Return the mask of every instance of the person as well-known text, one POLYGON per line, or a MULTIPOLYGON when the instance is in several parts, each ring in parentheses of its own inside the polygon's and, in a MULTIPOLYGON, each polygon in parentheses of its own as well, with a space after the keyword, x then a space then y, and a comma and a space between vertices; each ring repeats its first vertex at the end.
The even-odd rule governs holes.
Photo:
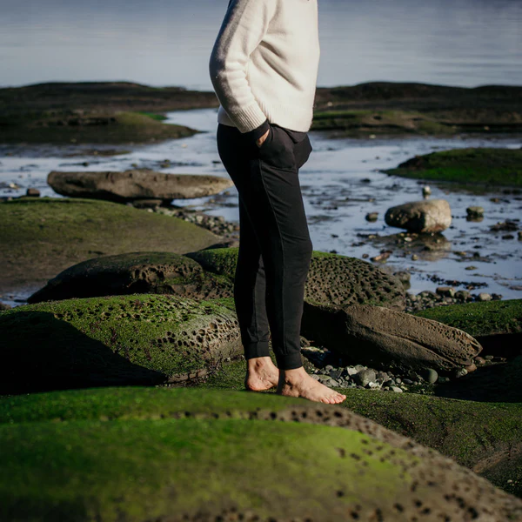
POLYGON ((320 55, 317 0, 230 0, 209 58, 209 70, 211 81, 220 104, 217 113, 217 146, 219 155, 238 192, 240 230, 238 258, 234 282, 234 299, 247 367, 244 387, 251 391, 263 391, 275 387, 277 394, 305 398, 313 401, 334 404, 344 401, 346 396, 316 381, 303 367, 300 346, 300 334, 306 280, 311 260, 313 247, 308 228, 298 174, 313 150, 308 133, 312 123, 318 68, 320 55), (269 351, 270 338, 277 365, 273 364, 269 351))

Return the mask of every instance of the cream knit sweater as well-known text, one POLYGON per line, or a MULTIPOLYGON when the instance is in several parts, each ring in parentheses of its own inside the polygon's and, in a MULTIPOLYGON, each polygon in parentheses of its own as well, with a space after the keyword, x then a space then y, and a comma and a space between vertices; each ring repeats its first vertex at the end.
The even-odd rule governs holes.
POLYGON ((230 0, 226 13, 210 56, 209 69, 211 80, 220 104, 218 111, 218 122, 238 128, 240 132, 256 135, 256 129, 264 132, 268 121, 292 130, 306 132, 311 128, 320 52, 318 24, 318 0, 230 0))

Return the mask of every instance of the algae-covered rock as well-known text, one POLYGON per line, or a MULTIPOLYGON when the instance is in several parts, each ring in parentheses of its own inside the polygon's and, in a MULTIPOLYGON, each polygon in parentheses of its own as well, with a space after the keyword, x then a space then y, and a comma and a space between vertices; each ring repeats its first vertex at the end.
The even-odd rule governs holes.
POLYGON ((200 299, 233 296, 233 286, 230 279, 207 272, 195 261, 183 255, 167 252, 134 252, 109 256, 103 256, 85 261, 68 268, 49 281, 46 286, 28 298, 29 303, 78 297, 89 297, 138 293, 146 293, 171 294, 200 299))
MULTIPOLYGON (((376 304, 393 308, 404 309, 405 291, 400 280, 365 261, 341 255, 314 251, 312 257, 305 288, 305 302, 331 306, 344 306, 357 303, 376 304)), ((185 254, 202 265, 206 270, 233 278, 237 262, 238 248, 211 249, 185 254)))
POLYGON ((328 307, 310 306, 305 303, 302 325, 303 335, 344 356, 352 362, 386 370, 392 368, 421 370, 426 369, 436 369, 444 372, 471 365, 475 356, 483 349, 474 338, 461 330, 437 322, 379 306, 365 305, 353 305, 339 309, 332 309, 328 307))
POLYGON ((123 171, 82 171, 78 172, 62 171, 51 171, 47 177, 47 182, 57 193, 71 197, 103 199, 115 201, 130 201, 144 199, 156 199, 167 201, 174 199, 203 197, 216 194, 233 185, 232 179, 220 176, 189 174, 171 174, 159 172, 149 169, 131 169, 123 171))
POLYGON ((43 284, 61 271, 76 263, 102 255, 107 255, 143 251, 147 252, 154 251, 182 253, 209 246, 219 241, 220 237, 196 225, 177 218, 148 212, 112 202, 80 199, 54 198, 27 198, 0 203, 0 245, 0 266, 0 288, 4 291, 24 285, 43 284))
POLYGON ((8 399, 12 416, 8 423, 0 425, 0 514, 5 520, 22 519, 56 520, 61 519, 113 521, 184 520, 348 520, 401 522, 405 520, 472 520, 498 522, 517 520, 522 516, 522 502, 440 454, 338 406, 315 404, 302 400, 226 391, 182 390, 125 390, 113 389, 48 394, 8 399), (116 413, 113 404, 121 405, 116 413))
POLYGON ((4 312, 0 316, 0 353, 5 363, 0 370, 0 393, 6 393, 92 386, 134 384, 139 383, 154 384, 178 381, 203 374, 209 369, 219 366, 224 359, 242 353, 238 323, 234 312, 212 301, 197 302, 191 299, 165 295, 130 295, 66 300, 20 306, 4 312))
POLYGON ((387 173, 403 177, 457 182, 463 184, 477 184, 497 186, 522 186, 522 149, 495 148, 466 148, 434 152, 424 155, 416 156, 400 164, 397 168, 386 170, 387 173))
POLYGON ((416 316, 432 319, 464 331, 475 337, 484 348, 484 353, 509 357, 519 355, 522 349, 522 299, 507 300, 469 303, 432 308, 417 312, 416 316))
MULTIPOLYGON (((505 389, 504 399, 497 397, 497 402, 489 403, 413 393, 396 393, 384 391, 336 388, 348 397, 340 406, 372 420, 391 430, 411 438, 421 444, 432 448, 486 477, 503 490, 522 497, 522 467, 519 462, 522 455, 522 437, 520 431, 520 420, 522 416, 522 401, 509 402, 509 390, 505 389)), ((244 388, 244 362, 237 361, 224 366, 197 386, 201 388, 220 390, 240 390, 244 388)), ((65 399, 61 399, 56 405, 57 416, 69 416, 65 399)), ((21 416, 40 418, 39 406, 33 410, 21 412, 21 416)), ((11 421, 9 417, 0 415, 0 420, 11 421)), ((438 385, 436 389, 443 390, 449 385, 438 385)), ((479 375, 480 368, 471 375, 479 375)), ((7 402, 4 409, 9 410, 10 406, 7 402)), ((513 393, 520 393, 514 389, 513 393)), ((89 414, 96 415, 95 411, 89 414)))

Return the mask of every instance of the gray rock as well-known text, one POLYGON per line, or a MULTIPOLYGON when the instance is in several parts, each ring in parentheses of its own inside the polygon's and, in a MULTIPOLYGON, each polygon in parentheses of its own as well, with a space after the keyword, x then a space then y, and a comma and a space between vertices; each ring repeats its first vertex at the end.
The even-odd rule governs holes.
POLYGON ((406 229, 413 232, 426 233, 440 232, 448 228, 451 223, 451 210, 449 204, 446 200, 438 199, 434 199, 408 203, 390 208, 385 215, 385 222, 390 226, 406 229))
POLYGON ((424 318, 378 306, 366 305, 353 305, 342 308, 334 308, 326 307, 318 308, 315 317, 308 319, 306 336, 343 357, 366 364, 371 368, 387 371, 397 368, 401 371, 431 369, 450 371, 471 365, 474 357, 482 351, 482 347, 476 339, 463 331, 430 319, 424 318))
POLYGON ((227 177, 208 175, 178 174, 169 174, 157 172, 149 169, 132 169, 124 171, 98 171, 86 172, 52 171, 48 174, 47 182, 56 192, 64 196, 102 199, 122 202, 139 199, 158 199, 168 201, 175 199, 197 198, 217 194, 233 185, 232 180, 227 177))
POLYGON ((396 386, 391 386, 391 390, 396 393, 403 393, 403 390, 400 388, 396 386))
POLYGON ((492 296, 490 294, 486 293, 479 293, 477 297, 477 300, 481 302, 491 301, 492 300, 492 296))
POLYGON ((425 370, 424 369, 423 375, 425 380, 429 383, 433 384, 433 383, 437 382, 438 378, 439 378, 438 373, 436 370, 429 368, 425 370))
POLYGON ((366 386, 368 383, 373 382, 376 380, 376 372, 372 369, 365 369, 367 370, 362 370, 353 376, 353 381, 362 386, 366 386))

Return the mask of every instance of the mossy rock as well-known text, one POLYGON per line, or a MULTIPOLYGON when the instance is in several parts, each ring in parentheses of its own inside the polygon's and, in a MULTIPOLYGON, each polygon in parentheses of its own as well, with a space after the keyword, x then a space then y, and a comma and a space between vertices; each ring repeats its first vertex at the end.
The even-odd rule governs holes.
POLYGON ((242 353, 238 323, 235 313, 213 301, 197 301, 176 296, 162 295, 134 294, 126 296, 113 296, 55 301, 19 306, 0 314, 0 352, 4 361, 10 361, 0 369, 0 392, 8 393, 94 386, 137 384, 158 384, 178 381, 197 376, 217 367, 227 358, 242 353))
MULTIPOLYGON (((0 116, 0 142, 4 143, 87 144, 101 143, 106 144, 143 143, 194 136, 198 131, 180 125, 166 124, 150 115, 130 110, 124 111, 116 111, 105 108, 98 110, 79 109, 81 110, 60 109, 27 111, 9 111, 3 110, 0 116)), ((62 99, 59 105, 63 105, 62 99)))
MULTIPOLYGON (((426 520, 481 520, 497 522, 519 519, 522 515, 522 502, 440 454, 342 408, 302 400, 226 391, 113 389, 58 393, 6 399, 12 414, 37 412, 38 416, 0 425, 0 513, 5 520, 97 520, 104 521, 185 520, 321 520, 402 521, 416 518, 426 520), (136 413, 136 407, 142 400, 153 410, 136 413), (109 404, 120 404, 120 417, 109 404), (71 413, 62 423, 63 406, 71 413)), ((0 401, 0 411, 7 411, 0 401)))
POLYGON ((468 148, 434 152, 424 155, 414 157, 400 164, 397 168, 384 170, 389 174, 410 178, 418 179, 448 181, 469 184, 479 184, 495 186, 507 186, 522 187, 522 149, 496 148, 468 148))
POLYGON ((228 278, 207 272, 195 261, 183 255, 167 252, 134 252, 109 256, 103 256, 85 261, 68 268, 49 281, 46 286, 28 298, 28 302, 33 303, 51 300, 58 300, 79 297, 91 297, 109 295, 121 295, 137 293, 157 294, 170 294, 199 299, 206 299, 220 297, 231 297, 233 293, 233 285, 228 278))
MULTIPOLYGON (((522 416, 522 402, 482 402, 411 393, 398 393, 383 391, 336 388, 348 397, 340 406, 372 420, 387 428, 410 438, 423 445, 434 449, 491 480, 494 484, 508 492, 522 497, 522 434, 520 430, 520 420, 522 416)), ((244 362, 236 362, 224 366, 220 371, 209 377, 207 381, 198 385, 199 389, 240 390, 244 388, 244 362)), ((438 385, 437 390, 444 390, 448 385, 438 385)))
POLYGON ((76 198, 27 198, 0 203, 0 244, 0 264, 3 268, 0 274, 0 287, 4 292, 25 285, 43 284, 63 270, 79 262, 99 256, 131 252, 152 251, 182 253, 207 247, 219 241, 220 237, 198 226, 178 218, 148 212, 117 203, 76 198))
POLYGON ((480 342, 484 349, 483 354, 486 355, 490 354, 510 357, 520 354, 522 349, 522 299, 469 303, 432 308, 417 312, 415 315, 437 321, 462 330, 473 336, 480 342))
MULTIPOLYGON (((305 301, 310 304, 333 306, 346 306, 352 304, 374 304, 402 310, 404 306, 405 293, 404 288, 400 280, 363 260, 335 254, 313 251, 305 289, 305 301)), ((239 248, 217 248, 184 254, 200 263, 207 270, 233 279, 237 262, 239 248)))

